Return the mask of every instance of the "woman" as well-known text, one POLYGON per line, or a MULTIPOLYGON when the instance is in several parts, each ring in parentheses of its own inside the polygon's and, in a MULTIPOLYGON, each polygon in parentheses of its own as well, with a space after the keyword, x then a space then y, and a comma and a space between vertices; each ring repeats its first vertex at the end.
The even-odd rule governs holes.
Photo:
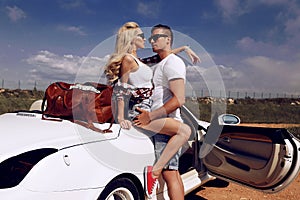
MULTIPOLYGON (((135 88, 141 88, 145 95, 143 95, 140 101, 135 101, 134 105, 129 106, 128 115, 132 121, 137 114, 135 110, 138 107, 150 111, 152 102, 151 98, 152 78, 152 70, 138 59, 136 51, 140 48, 144 48, 145 37, 143 33, 136 22, 128 22, 120 28, 117 36, 115 52, 111 57, 106 68, 106 74, 110 83, 114 83, 119 82, 118 86, 120 85, 126 88, 134 89, 135 88)), ((148 126, 148 130, 159 133, 168 135, 172 137, 169 141, 164 151, 153 167, 152 174, 153 177, 156 181, 163 169, 175 154, 188 139, 191 133, 189 126, 172 118, 163 118, 153 121, 153 126, 148 126), (157 127, 162 127, 158 131, 157 127)), ((117 106, 118 105, 117 119, 122 128, 129 129, 132 123, 130 120, 126 119, 124 110, 125 104, 124 97, 125 91, 118 96, 117 106)), ((190 48, 187 52, 194 62, 200 61, 199 59, 190 48)), ((187 49, 185 47, 180 47, 172 51, 174 54, 187 49)), ((154 184, 151 192, 146 190, 146 194, 151 194, 154 189, 154 184)), ((159 62, 159 59, 154 60, 154 62, 159 62)))

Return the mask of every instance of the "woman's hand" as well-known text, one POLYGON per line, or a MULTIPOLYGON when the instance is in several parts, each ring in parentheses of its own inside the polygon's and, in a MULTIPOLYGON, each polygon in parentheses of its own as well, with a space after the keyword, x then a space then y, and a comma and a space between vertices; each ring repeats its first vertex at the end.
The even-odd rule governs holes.
POLYGON ((132 125, 131 121, 127 120, 120 120, 119 123, 121 127, 121 128, 126 129, 130 129, 132 125))
POLYGON ((186 46, 184 51, 186 52, 186 53, 190 58, 193 64, 197 64, 195 63, 200 62, 202 61, 200 59, 197 55, 190 47, 186 46))

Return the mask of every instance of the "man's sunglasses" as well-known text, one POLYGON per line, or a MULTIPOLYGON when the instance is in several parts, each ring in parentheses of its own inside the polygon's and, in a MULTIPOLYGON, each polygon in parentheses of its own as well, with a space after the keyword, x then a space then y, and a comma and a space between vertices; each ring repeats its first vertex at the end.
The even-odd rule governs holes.
POLYGON ((141 34, 136 35, 142 38, 143 39, 145 39, 145 37, 144 33, 139 33, 141 34))
POLYGON ((155 42, 161 37, 170 37, 168 35, 164 34, 154 34, 156 35, 152 35, 152 36, 148 38, 149 43, 151 43, 151 39, 152 40, 155 42))

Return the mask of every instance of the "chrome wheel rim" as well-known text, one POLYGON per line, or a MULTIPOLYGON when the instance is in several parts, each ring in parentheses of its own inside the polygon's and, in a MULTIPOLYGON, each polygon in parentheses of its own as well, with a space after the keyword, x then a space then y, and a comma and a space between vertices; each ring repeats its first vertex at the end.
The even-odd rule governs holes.
POLYGON ((107 197, 106 200, 134 200, 134 198, 131 192, 127 188, 121 187, 119 188, 117 188, 110 193, 107 197))

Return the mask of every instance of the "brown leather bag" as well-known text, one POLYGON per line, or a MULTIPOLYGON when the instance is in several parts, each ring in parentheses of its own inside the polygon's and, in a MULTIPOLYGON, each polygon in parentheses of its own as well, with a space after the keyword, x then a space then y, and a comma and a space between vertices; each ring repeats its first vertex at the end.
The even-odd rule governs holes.
POLYGON ((43 112, 43 119, 55 120, 66 119, 94 130, 102 133, 111 132, 110 128, 114 120, 112 106, 112 101, 113 87, 107 85, 89 82, 82 84, 71 84, 63 82, 56 82, 49 85, 45 92, 42 108, 43 112), (93 125, 93 122, 100 123, 111 123, 109 128, 104 130, 97 128, 93 125), (46 110, 43 110, 46 102, 47 102, 46 110))

